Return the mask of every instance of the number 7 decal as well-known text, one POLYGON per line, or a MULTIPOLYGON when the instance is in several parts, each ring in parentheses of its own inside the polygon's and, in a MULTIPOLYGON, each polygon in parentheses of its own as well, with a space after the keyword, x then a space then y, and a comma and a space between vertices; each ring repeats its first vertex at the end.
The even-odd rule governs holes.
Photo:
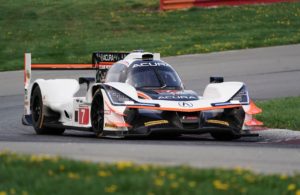
POLYGON ((85 108, 79 108, 79 124, 81 124, 85 125, 89 124, 89 108, 87 107, 83 107, 85 108))

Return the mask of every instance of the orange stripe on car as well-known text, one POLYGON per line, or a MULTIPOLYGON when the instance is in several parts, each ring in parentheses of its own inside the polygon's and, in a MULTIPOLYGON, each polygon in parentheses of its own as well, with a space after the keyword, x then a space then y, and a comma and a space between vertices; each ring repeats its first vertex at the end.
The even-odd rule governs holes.
POLYGON ((91 64, 32 64, 32 69, 66 69, 83 68, 91 68, 95 67, 91 64))
POLYGON ((130 127, 132 126, 126 123, 122 123, 110 122, 109 123, 105 123, 105 127, 117 128, 120 127, 130 127))
POLYGON ((105 102, 105 103, 110 110, 115 113, 122 116, 127 116, 125 114, 120 112, 116 110, 106 101, 105 102))
POLYGON ((142 97, 140 98, 151 100, 152 98, 146 94, 142 92, 138 91, 137 92, 138 97, 142 97))
POLYGON ((188 112, 204 111, 211 110, 219 109, 232 108, 237 108, 242 106, 240 105, 236 105, 220 106, 212 107, 194 108, 176 108, 164 107, 140 106, 139 106, 130 105, 126 107, 128 108, 145 109, 150 110, 154 110, 171 111, 188 112))
POLYGON ((99 63, 94 65, 95 64, 50 64, 52 63, 46 64, 32 64, 32 69, 86 69, 99 68, 103 67, 110 66, 114 63, 111 62, 103 62, 99 63))

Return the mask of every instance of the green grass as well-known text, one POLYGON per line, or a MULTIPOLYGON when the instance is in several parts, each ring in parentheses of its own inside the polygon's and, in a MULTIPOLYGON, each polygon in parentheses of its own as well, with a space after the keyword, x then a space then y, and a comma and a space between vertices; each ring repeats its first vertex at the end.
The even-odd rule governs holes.
POLYGON ((148 51, 159 52, 164 56, 217 51, 297 43, 300 43, 300 3, 284 3, 268 5, 233 7, 225 7, 209 9, 194 8, 189 10, 162 12, 158 11, 159 1, 155 0, 144 1, 136 0, 116 0, 112 1, 104 0, 46 0, 42 1, 34 0, 0 0, 0 70, 11 70, 23 68, 23 52, 28 51, 33 52, 33 63, 85 63, 91 61, 91 52, 98 50, 109 51, 129 51, 142 48, 148 51))
POLYGON ((300 97, 287 97, 289 98, 284 98, 265 101, 258 101, 257 104, 259 107, 263 109, 263 110, 262 114, 258 115, 257 114, 257 119, 263 121, 265 126, 272 128, 284 128, 296 130, 300 130, 300 97))
POLYGON ((39 195, 46 194, 99 194, 141 194, 145 195, 150 194, 228 194, 262 194, 266 195, 283 194, 300 194, 300 175, 296 174, 292 176, 280 175, 268 175, 256 174, 250 171, 238 168, 232 170, 218 169, 197 169, 184 166, 178 167, 163 167, 151 165, 137 165, 130 162, 120 162, 113 164, 98 164, 87 162, 81 162, 68 160, 55 157, 33 155, 29 156, 19 155, 8 152, 0 152, 0 195, 17 194, 35 194, 39 195))

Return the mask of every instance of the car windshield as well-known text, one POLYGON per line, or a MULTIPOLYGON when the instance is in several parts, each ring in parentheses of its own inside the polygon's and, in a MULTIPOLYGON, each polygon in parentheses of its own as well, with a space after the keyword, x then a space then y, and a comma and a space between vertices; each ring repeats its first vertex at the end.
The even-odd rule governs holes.
POLYGON ((138 61, 140 62, 136 62, 131 66, 131 70, 129 72, 126 82, 128 83, 136 88, 147 88, 176 89, 182 89, 182 85, 181 81, 179 77, 173 68, 169 65, 165 63, 158 61, 152 61, 148 62, 138 61))

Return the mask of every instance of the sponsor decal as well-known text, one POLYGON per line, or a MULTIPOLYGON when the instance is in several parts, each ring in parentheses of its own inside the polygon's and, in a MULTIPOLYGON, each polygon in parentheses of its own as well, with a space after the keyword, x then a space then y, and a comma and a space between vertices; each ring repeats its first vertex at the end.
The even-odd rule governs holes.
POLYGON ((179 102, 178 105, 182 107, 193 107, 193 104, 189 102, 179 102))
POLYGON ((196 116, 183 116, 182 119, 185 120, 197 120, 200 118, 196 116))
POLYGON ((160 93, 170 93, 174 94, 182 92, 179 90, 154 90, 155 92, 160 93))
POLYGON ((87 107, 81 107, 83 108, 79 108, 79 124, 86 125, 89 123, 89 108, 87 107))
POLYGON ((173 100, 179 99, 183 99, 194 100, 198 99, 194 96, 186 95, 162 95, 164 96, 160 96, 157 98, 162 100, 167 99, 175 99, 173 100))
POLYGON ((228 126, 229 126, 229 123, 225 121, 219 120, 209 120, 205 121, 208 123, 217 124, 228 126))
POLYGON ((128 54, 129 53, 104 53, 98 52, 100 53, 95 53, 95 54, 97 58, 100 62, 116 62, 125 58, 128 54))
POLYGON ((140 67, 155 66, 153 67, 161 66, 165 66, 169 67, 170 65, 166 63, 160 62, 144 62, 135 64, 132 66, 133 68, 140 67))
POLYGON ((28 69, 26 72, 26 79, 29 80, 30 78, 30 71, 28 69))
MULTIPOLYGON (((108 69, 113 65, 98 65, 99 69, 108 69)), ((101 74, 101 76, 103 75, 105 74, 101 74)))
POLYGON ((166 120, 155 120, 157 121, 153 121, 145 122, 144 125, 147 126, 151 126, 163 124, 167 124, 170 123, 166 120))

